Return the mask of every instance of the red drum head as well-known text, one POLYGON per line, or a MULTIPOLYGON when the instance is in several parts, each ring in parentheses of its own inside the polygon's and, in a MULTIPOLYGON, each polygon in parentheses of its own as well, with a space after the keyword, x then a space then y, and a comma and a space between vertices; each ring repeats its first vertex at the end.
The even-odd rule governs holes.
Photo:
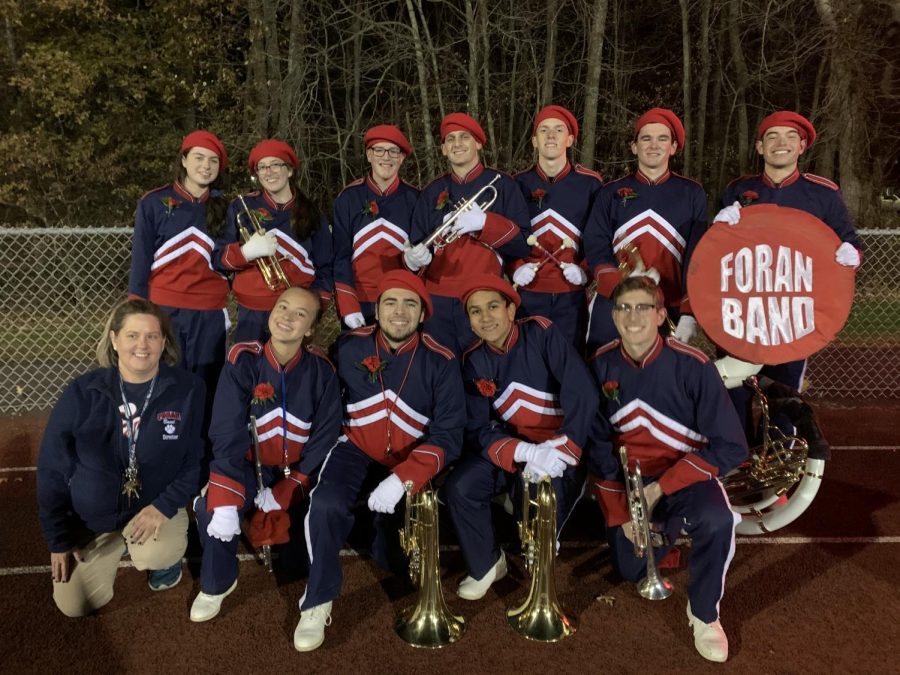
POLYGON ((853 301, 855 274, 853 269, 839 265, 835 260, 835 252, 841 243, 834 231, 813 215, 800 210, 768 204, 743 207, 739 224, 714 223, 701 239, 692 255, 687 276, 687 288, 694 315, 710 339, 728 354, 749 362, 773 365, 806 358, 826 346, 845 325, 853 301))

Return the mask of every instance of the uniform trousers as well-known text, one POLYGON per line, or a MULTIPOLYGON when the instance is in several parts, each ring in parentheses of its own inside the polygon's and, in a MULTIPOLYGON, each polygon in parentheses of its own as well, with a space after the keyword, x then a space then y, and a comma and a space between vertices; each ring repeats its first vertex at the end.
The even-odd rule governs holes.
MULTIPOLYGON (((652 515, 653 522, 662 523, 671 544, 654 550, 655 560, 660 561, 668 552, 682 529, 691 539, 688 593, 692 614, 707 624, 719 619, 719 603, 723 595, 725 577, 735 552, 735 528, 741 517, 732 511, 723 487, 718 480, 708 480, 691 484, 670 495, 664 495, 657 504, 652 515)), ((608 529, 607 536, 615 569, 627 581, 637 582, 646 576, 646 559, 635 557, 633 545, 625 536, 621 525, 608 529)))
MULTIPOLYGON (((450 473, 444 485, 447 503, 469 574, 473 579, 481 579, 496 563, 500 556, 492 516, 491 505, 493 497, 505 493, 509 495, 519 518, 523 499, 521 471, 510 473, 497 466, 481 454, 473 453, 458 462, 450 473)), ((585 481, 585 472, 579 467, 570 467, 561 477, 551 480, 557 502, 556 524, 557 538, 583 492, 585 481)))
POLYGON ((437 340, 440 344, 450 349, 459 358, 465 349, 477 339, 474 333, 462 302, 457 298, 436 295, 432 295, 432 300, 434 312, 424 325, 424 330, 437 340))
POLYGON ((268 328, 268 321, 269 311, 250 309, 238 304, 237 319, 237 324, 233 336, 233 342, 259 341, 264 343, 269 340, 270 334, 268 328))
POLYGON ((53 597, 57 606, 66 616, 75 617, 84 616, 102 607, 112 600, 117 569, 122 556, 127 552, 137 570, 162 570, 172 567, 182 559, 187 547, 187 532, 189 520, 185 509, 179 509, 174 516, 163 523, 156 538, 151 538, 143 544, 131 544, 129 540, 133 519, 122 529, 93 536, 79 547, 83 558, 83 562, 74 562, 74 567, 67 582, 53 582, 53 597))
POLYGON ((584 290, 578 290, 560 293, 550 293, 530 291, 525 289, 519 289, 519 294, 522 300, 516 318, 523 318, 533 316, 542 316, 551 320, 563 333, 579 354, 583 352, 585 341, 585 333, 587 325, 587 302, 584 290))

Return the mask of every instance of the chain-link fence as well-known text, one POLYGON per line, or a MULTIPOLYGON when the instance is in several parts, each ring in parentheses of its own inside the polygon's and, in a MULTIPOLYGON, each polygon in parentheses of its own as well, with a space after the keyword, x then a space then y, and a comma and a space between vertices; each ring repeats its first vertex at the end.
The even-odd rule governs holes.
MULTIPOLYGON (((131 252, 131 230, 127 228, 59 229, 0 229, 0 411, 6 415, 50 408, 67 382, 94 366, 94 349, 109 309, 125 295, 131 252)), ((900 288, 896 282, 900 265, 900 230, 864 230, 860 233, 866 246, 864 265, 858 274, 855 306, 843 331, 831 345, 811 359, 808 374, 809 394, 819 397, 900 397, 900 288)), ((316 341, 327 345, 337 334, 338 327, 333 311, 323 319, 316 341)))

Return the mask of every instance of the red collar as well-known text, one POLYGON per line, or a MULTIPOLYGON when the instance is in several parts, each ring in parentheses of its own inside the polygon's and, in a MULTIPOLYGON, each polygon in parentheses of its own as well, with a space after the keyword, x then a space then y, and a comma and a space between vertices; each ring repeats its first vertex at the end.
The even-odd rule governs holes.
POLYGON ((534 169, 539 177, 546 182, 550 183, 554 183, 559 181, 569 174, 571 172, 572 168, 571 164, 567 161, 562 170, 555 176, 551 178, 544 172, 539 163, 536 163, 534 169))
POLYGON ((772 188, 778 189, 786 187, 796 182, 800 176, 799 170, 795 167, 794 171, 779 183, 776 184, 764 171, 762 175, 762 180, 765 185, 772 188))
POLYGON ((638 360, 633 359, 625 350, 624 345, 620 346, 620 351, 625 362, 636 368, 643 368, 651 364, 660 354, 664 344, 661 336, 657 335, 656 341, 646 353, 638 360))
POLYGON ((671 171, 667 169, 664 174, 654 181, 644 174, 639 169, 635 171, 635 176, 638 181, 651 186, 660 185, 667 181, 672 176, 671 171))
POLYGON ((484 165, 480 162, 478 162, 475 167, 468 172, 465 176, 461 178, 451 169, 450 174, 452 180, 458 184, 466 184, 471 182, 483 173, 485 169, 484 165))
POLYGON ((494 352, 500 354, 508 354, 517 343, 519 336, 519 330, 518 321, 514 321, 512 327, 501 348, 498 348, 486 342, 483 343, 494 352))
POLYGON ((269 193, 266 190, 262 189, 260 191, 265 202, 274 211, 287 211, 291 209, 295 202, 295 196, 292 189, 292 195, 289 201, 283 204, 279 204, 274 201, 269 193))
POLYGON ((418 330, 405 342, 395 349, 390 346, 385 339, 380 328, 376 331, 376 343, 377 347, 393 355, 398 356, 414 350, 418 344, 420 338, 420 334, 418 330))
POLYGON ((282 367, 278 361, 271 344, 271 338, 266 344, 264 350, 265 355, 268 362, 277 372, 281 372, 282 368, 286 372, 288 372, 294 368, 301 360, 304 350, 302 344, 296 355, 286 364, 282 367))
POLYGON ((400 182, 399 175, 395 177, 394 181, 392 183, 386 190, 382 190, 372 178, 371 173, 366 175, 366 183, 370 190, 377 195, 382 196, 387 196, 393 194, 398 189, 400 182))
POLYGON ((174 191, 185 200, 191 203, 205 203, 209 197, 209 188, 200 197, 196 197, 189 192, 176 180, 173 185, 174 191))

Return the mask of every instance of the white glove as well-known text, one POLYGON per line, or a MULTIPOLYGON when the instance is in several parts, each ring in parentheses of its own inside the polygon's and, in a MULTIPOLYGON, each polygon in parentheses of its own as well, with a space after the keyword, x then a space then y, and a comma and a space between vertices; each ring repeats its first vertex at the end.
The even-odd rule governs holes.
POLYGON ((256 231, 245 244, 241 245, 241 251, 245 258, 249 262, 261 258, 275 255, 277 248, 277 239, 273 232, 260 233, 256 231))
POLYGON ((673 337, 683 343, 688 343, 695 335, 697 331, 697 322, 694 317, 687 315, 682 315, 679 320, 674 332, 673 337))
POLYGON ((415 272, 430 263, 432 259, 432 255, 428 248, 425 244, 421 243, 404 250, 404 260, 406 265, 411 271, 415 272))
POLYGON ((660 281, 660 276, 658 271, 652 267, 648 269, 641 266, 636 268, 629 274, 629 278, 634 277, 647 277, 653 280, 658 285, 660 281))
POLYGON ((850 267, 854 269, 860 265, 861 259, 859 252, 853 245, 847 242, 843 242, 836 251, 835 256, 836 262, 843 266, 850 267))
POLYGON ((275 498, 270 488, 266 487, 255 496, 254 503, 258 509, 266 513, 279 510, 282 508, 275 498))
POLYGON ((532 482, 536 482, 548 474, 552 479, 561 476, 567 467, 576 465, 578 460, 567 453, 558 450, 558 446, 565 444, 568 440, 566 435, 537 444, 518 442, 513 459, 518 462, 525 462, 524 472, 530 473, 532 482))
POLYGON ((211 537, 218 539, 224 542, 229 542, 236 535, 240 534, 240 522, 237 510, 237 506, 227 506, 217 507, 213 509, 213 515, 207 527, 207 534, 211 537))
POLYGON ((735 201, 732 205, 725 207, 719 211, 714 220, 714 222, 724 222, 732 226, 739 223, 741 216, 741 206, 739 201, 735 201))
POLYGON ((726 356, 715 361, 714 364, 727 389, 732 389, 741 386, 746 378, 756 374, 761 370, 763 364, 755 364, 740 360, 730 356, 726 356))
POLYGON ((484 227, 486 220, 486 214, 476 202, 467 210, 461 213, 451 230, 454 233, 459 236, 471 233, 480 232, 484 227))
POLYGON ((523 287, 529 285, 534 279, 536 275, 536 263, 526 263, 515 270, 513 274, 513 282, 518 287, 523 287))
POLYGON ((563 264, 562 271, 563 275, 568 282, 574 285, 585 285, 588 279, 586 274, 582 268, 578 265, 573 263, 563 264))
POLYGON ((354 312, 347 315, 343 317, 343 321, 346 326, 351 329, 355 329, 361 327, 365 325, 365 319, 362 313, 358 312, 354 312))
POLYGON ((368 500, 368 506, 371 511, 382 513, 393 513, 397 504, 404 495, 405 491, 404 486, 399 477, 392 473, 379 484, 371 493, 368 500))

